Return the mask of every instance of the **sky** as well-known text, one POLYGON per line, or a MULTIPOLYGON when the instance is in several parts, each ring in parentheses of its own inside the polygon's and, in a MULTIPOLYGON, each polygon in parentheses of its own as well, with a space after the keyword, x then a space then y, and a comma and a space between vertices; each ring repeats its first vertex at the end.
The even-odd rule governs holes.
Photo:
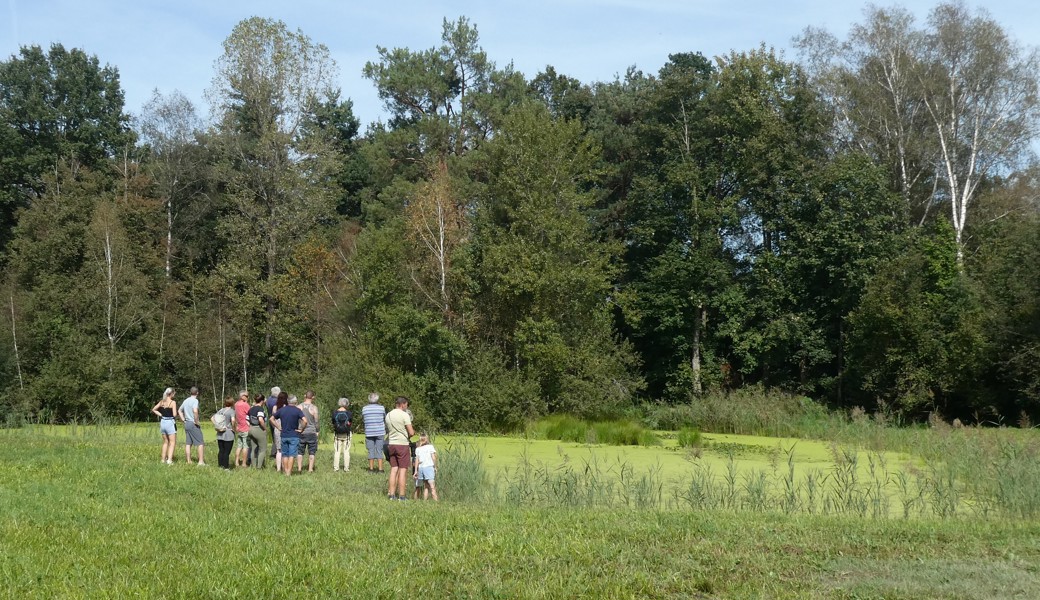
MULTIPOLYGON (((418 50, 439 46, 443 20, 466 16, 478 28, 482 47, 498 66, 510 63, 530 79, 547 66, 586 83, 611 80, 632 66, 654 74, 673 52, 700 52, 708 57, 753 49, 764 43, 796 59, 791 40, 808 26, 821 27, 843 38, 851 24, 861 21, 866 2, 835 0, 513 0, 484 1, 400 0, 390 3, 349 0, 166 0, 0 0, 7 3, 6 14, 0 13, 0 60, 6 60, 25 45, 61 44, 82 49, 119 70, 128 112, 137 114, 156 89, 165 94, 178 89, 191 99, 203 115, 210 110, 203 93, 211 84, 214 63, 222 51, 221 45, 238 21, 254 16, 278 19, 328 47, 339 68, 342 95, 353 100, 355 113, 365 125, 385 115, 372 83, 360 75, 365 62, 377 60, 377 46, 418 50)), ((1040 11, 1032 0, 991 0, 983 6, 1020 45, 1040 46, 1040 11)), ((876 2, 880 6, 903 5, 922 22, 936 1, 906 0, 898 3, 876 2)), ((972 9, 984 4, 969 0, 972 9)))

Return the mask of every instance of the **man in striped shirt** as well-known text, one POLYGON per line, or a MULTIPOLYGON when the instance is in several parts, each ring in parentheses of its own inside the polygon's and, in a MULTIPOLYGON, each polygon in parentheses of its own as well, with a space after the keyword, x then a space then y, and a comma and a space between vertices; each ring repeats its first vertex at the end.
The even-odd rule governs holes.
POLYGON ((380 395, 374 392, 369 394, 368 403, 362 410, 366 441, 366 448, 368 453, 369 471, 376 472, 375 465, 378 460, 378 472, 384 472, 383 461, 384 463, 383 445, 386 432, 384 420, 386 415, 386 409, 379 403, 380 395))

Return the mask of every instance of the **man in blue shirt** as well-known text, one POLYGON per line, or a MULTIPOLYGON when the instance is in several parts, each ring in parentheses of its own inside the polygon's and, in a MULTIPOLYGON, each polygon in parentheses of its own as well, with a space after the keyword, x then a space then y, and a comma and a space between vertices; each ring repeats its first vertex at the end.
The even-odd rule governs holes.
POLYGON ((303 411, 298 406, 298 398, 293 395, 288 398, 289 403, 273 415, 274 422, 280 431, 283 468, 282 469, 286 476, 290 476, 293 463, 299 449, 300 433, 308 423, 303 411))

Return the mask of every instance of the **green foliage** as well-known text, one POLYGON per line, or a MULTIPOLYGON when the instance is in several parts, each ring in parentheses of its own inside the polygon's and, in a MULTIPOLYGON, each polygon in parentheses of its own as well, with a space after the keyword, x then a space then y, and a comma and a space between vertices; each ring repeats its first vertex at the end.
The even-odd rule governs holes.
POLYGON ((526 435, 538 439, 550 439, 568 442, 595 444, 645 446, 660 445, 660 439, 652 432, 646 429, 640 424, 631 420, 597 421, 585 421, 569 415, 562 414, 545 417, 527 426, 526 435))
POLYGON ((676 437, 679 447, 685 448, 700 449, 703 445, 703 441, 699 430, 694 428, 684 427, 679 430, 676 437))
POLYGON ((751 386, 730 392, 713 392, 692 398, 687 404, 667 405, 655 405, 647 407, 644 419, 648 427, 657 430, 678 430, 690 428, 705 432, 788 437, 818 437, 828 422, 834 418, 825 408, 806 397, 751 386))
POLYGON ((885 265, 867 287, 860 305, 850 316, 849 367, 854 382, 876 397, 910 412, 938 409, 942 411, 972 409, 972 394, 986 350, 982 307, 975 283, 957 268, 956 245, 949 226, 940 221, 936 235, 914 237, 903 254, 885 265))

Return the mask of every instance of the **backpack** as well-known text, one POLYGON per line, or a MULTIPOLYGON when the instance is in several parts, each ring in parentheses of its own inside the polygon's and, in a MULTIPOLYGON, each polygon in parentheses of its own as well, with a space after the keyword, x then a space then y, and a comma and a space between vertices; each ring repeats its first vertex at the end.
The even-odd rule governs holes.
POLYGON ((351 433, 351 426, 350 415, 348 411, 340 411, 336 410, 333 414, 332 420, 335 433, 341 435, 346 435, 351 433))
POLYGON ((260 426, 260 416, 264 413, 251 413, 247 415, 248 421, 251 426, 260 426))
POLYGON ((222 409, 212 415, 211 420, 217 432, 222 433, 228 429, 230 425, 226 414, 222 409))

